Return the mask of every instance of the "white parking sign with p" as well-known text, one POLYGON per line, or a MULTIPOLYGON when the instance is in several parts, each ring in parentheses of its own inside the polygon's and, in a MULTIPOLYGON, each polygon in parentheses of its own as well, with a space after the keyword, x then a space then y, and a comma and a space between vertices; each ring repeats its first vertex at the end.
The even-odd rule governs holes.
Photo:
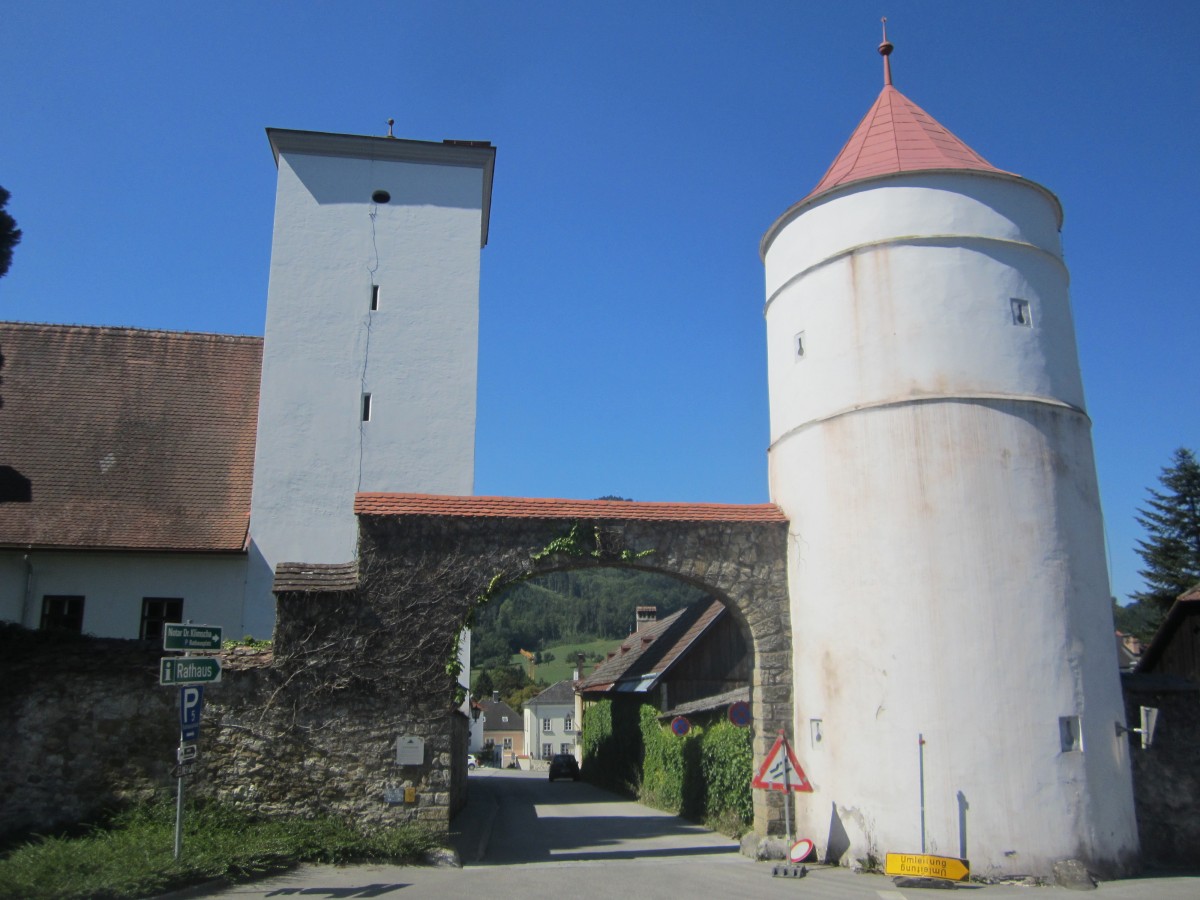
POLYGON ((195 741, 198 737, 200 720, 203 703, 203 687, 198 685, 180 687, 180 709, 181 741, 195 741))

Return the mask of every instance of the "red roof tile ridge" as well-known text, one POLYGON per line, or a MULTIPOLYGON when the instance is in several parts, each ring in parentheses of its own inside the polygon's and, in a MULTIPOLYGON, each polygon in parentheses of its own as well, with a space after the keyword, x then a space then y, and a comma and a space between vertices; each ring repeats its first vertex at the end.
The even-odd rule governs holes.
POLYGON ((6 320, 0 320, 0 328, 17 328, 30 331, 76 333, 99 333, 141 335, 158 335, 203 340, 234 341, 243 341, 261 344, 265 340, 261 336, 198 331, 161 329, 126 326, 29 322, 6 320))
POLYGON ((540 517, 657 518, 752 519, 757 520, 786 521, 783 512, 774 504, 744 504, 650 501, 576 500, 561 498, 525 498, 521 497, 436 495, 395 492, 363 492, 356 495, 354 506, 357 515, 445 515, 535 518, 540 517))

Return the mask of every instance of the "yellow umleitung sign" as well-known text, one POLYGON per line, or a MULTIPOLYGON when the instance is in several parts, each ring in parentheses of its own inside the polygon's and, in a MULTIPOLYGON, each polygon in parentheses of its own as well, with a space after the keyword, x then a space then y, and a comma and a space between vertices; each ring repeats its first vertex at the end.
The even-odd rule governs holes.
POLYGON ((929 877, 955 881, 966 881, 969 876, 969 861, 961 859, 920 854, 887 853, 885 861, 885 874, 917 877, 929 877))

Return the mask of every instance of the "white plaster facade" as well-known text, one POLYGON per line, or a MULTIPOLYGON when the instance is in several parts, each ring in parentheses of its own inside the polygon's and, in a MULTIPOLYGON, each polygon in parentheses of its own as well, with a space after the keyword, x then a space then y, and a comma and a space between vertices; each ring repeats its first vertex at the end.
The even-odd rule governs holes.
POLYGON ((795 732, 800 758, 816 791, 797 803, 797 830, 856 859, 920 850, 970 858, 974 874, 1048 873, 1054 860, 1074 857, 1121 870, 1138 854, 1127 743, 1115 730, 1124 720, 1113 641, 1100 508, 1059 233, 1061 209, 1050 192, 1022 179, 997 173, 936 171, 892 175, 835 189, 786 212, 763 239, 771 422, 770 493, 791 520, 789 573, 794 649, 795 732), (1079 749, 1064 749, 1063 732, 1080 724, 1079 749), (924 835, 920 786, 924 750, 924 835))
POLYGON ((579 720, 577 716, 574 694, 564 701, 539 701, 536 697, 526 702, 523 713, 525 749, 531 760, 548 760, 554 755, 565 752, 575 756, 579 759, 579 720), (547 743, 551 748, 549 754, 545 753, 547 743))
POLYGON ((278 562, 339 563, 355 558, 357 537, 353 500, 359 491, 399 491, 465 495, 473 493, 480 254, 486 235, 494 154, 493 148, 269 129, 268 134, 279 165, 254 473, 244 631, 268 636, 275 620, 270 580, 278 562), (372 199, 379 190, 390 195, 385 203, 372 199))
POLYGON ((245 571, 245 556, 238 554, 194 554, 33 550, 26 552, 0 550, 0 620, 18 622, 35 629, 39 627, 43 600, 47 596, 80 596, 84 598, 82 632, 102 637, 132 638, 140 635, 143 600, 148 597, 181 599, 184 621, 224 625, 227 639, 242 636, 231 631, 241 620, 241 601, 245 571))

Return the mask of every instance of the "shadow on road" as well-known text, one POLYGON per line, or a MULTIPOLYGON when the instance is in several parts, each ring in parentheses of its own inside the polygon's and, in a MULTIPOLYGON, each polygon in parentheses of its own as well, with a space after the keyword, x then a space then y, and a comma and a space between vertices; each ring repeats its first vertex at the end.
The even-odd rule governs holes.
POLYGON ((464 865, 501 865, 705 856, 738 852, 736 841, 668 813, 651 809, 583 782, 549 782, 544 774, 500 771, 470 778, 468 805, 453 823, 454 840, 464 865))

